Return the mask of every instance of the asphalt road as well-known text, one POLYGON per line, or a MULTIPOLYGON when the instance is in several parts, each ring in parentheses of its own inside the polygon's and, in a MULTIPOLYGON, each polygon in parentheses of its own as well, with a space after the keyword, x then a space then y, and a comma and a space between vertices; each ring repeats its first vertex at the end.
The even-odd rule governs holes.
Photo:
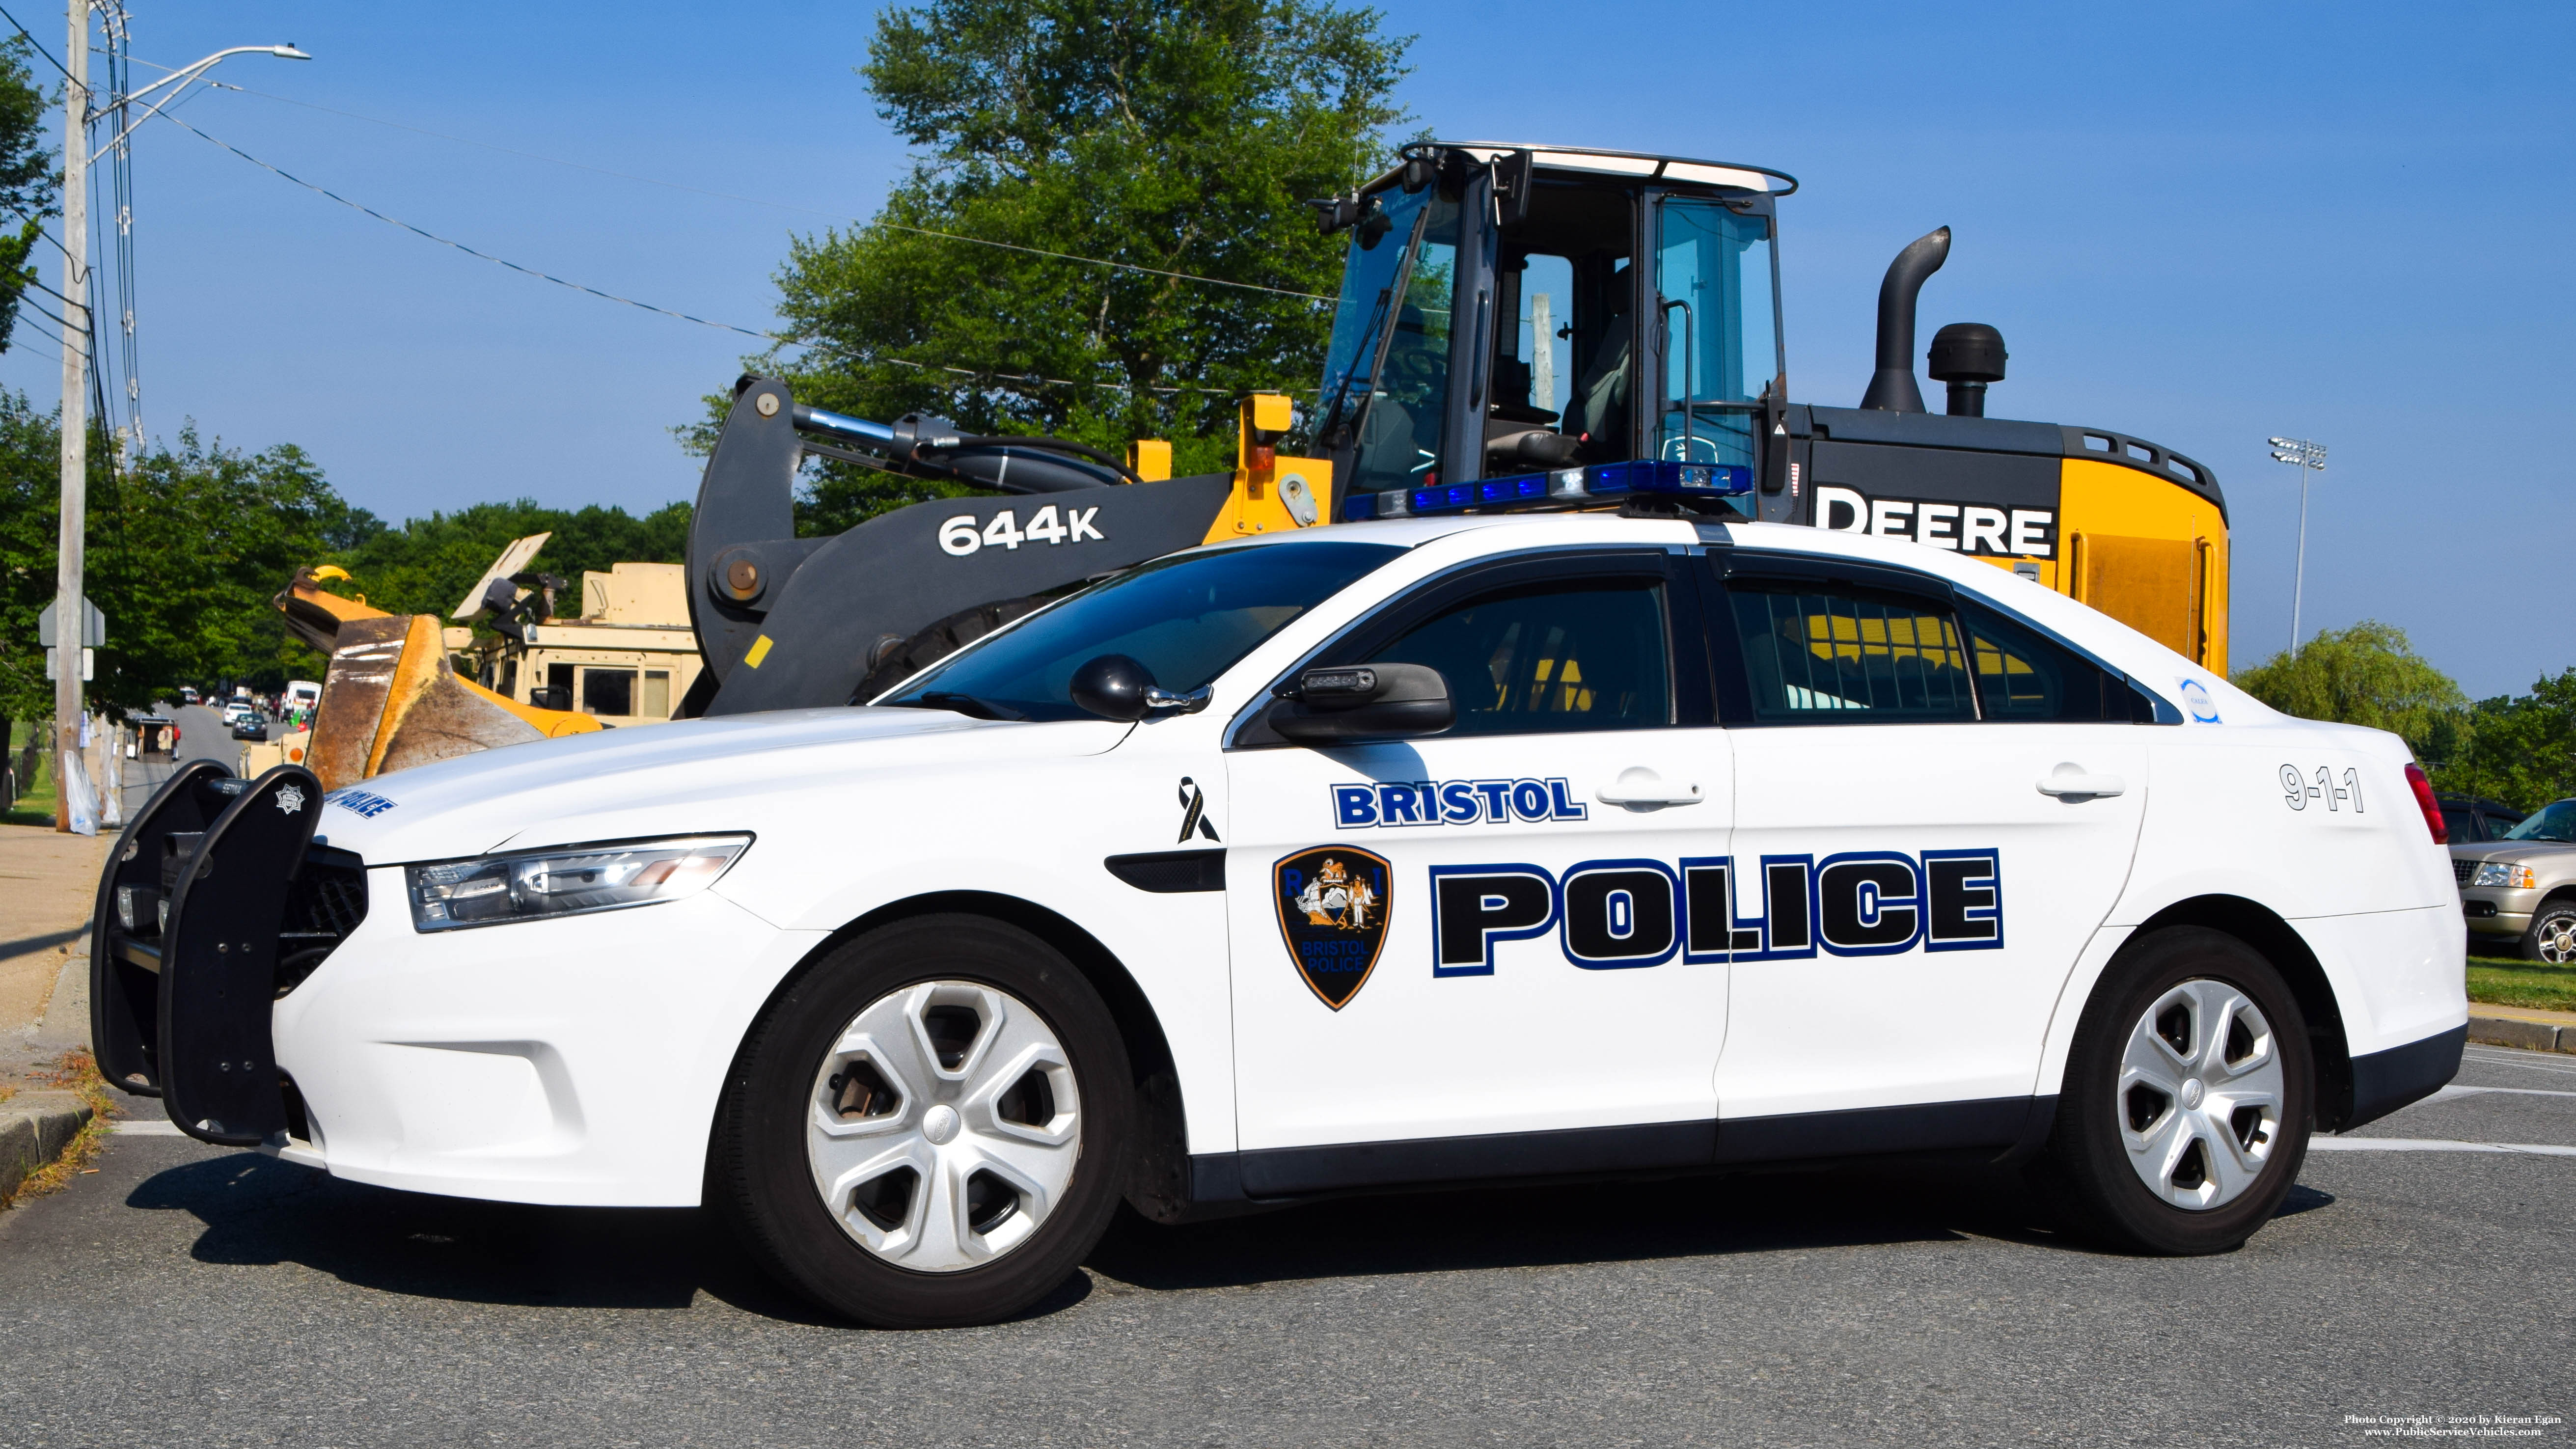
POLYGON ((2100 1444, 2363 1444, 2366 1416, 2576 1415, 2576 1155, 2385 1149, 2393 1139, 2576 1145, 2576 1059, 2474 1047, 2460 1083, 2503 1090, 2447 1094, 2364 1130, 2382 1149, 2317 1151, 2280 1217, 2233 1256, 2162 1261, 2098 1254, 2051 1237, 2004 1178, 1924 1172, 1818 1175, 1371 1199, 1179 1230, 1123 1222, 1076 1280, 1023 1320, 979 1330, 883 1334, 825 1322, 757 1277, 696 1213, 510 1208, 351 1186, 306 1169, 167 1136, 118 1136, 94 1177, 0 1217, 0 1441, 13 1445, 1211 1445, 2053 1443, 2100 1444))

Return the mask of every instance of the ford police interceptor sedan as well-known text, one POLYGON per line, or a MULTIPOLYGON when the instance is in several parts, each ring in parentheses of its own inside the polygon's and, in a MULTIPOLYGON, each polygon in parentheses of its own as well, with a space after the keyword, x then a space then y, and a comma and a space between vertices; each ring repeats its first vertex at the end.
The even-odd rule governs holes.
POLYGON ((718 1207, 774 1272, 832 1309, 880 1325, 960 1324, 1014 1312, 1065 1279, 1125 1199, 1158 1220, 1457 1180, 1659 1174, 1905 1152, 2026 1163, 2082 1230, 2125 1249, 2186 1255, 2233 1248, 2276 1210, 2315 1130, 2355 1127, 2452 1077, 2464 1042, 2463 923, 2424 779, 2394 735, 2285 718, 2106 616, 1956 552, 1808 528, 1560 514, 1387 520, 1180 553, 1096 584, 968 647, 866 707, 730 717, 527 744, 398 772, 328 796, 293 766, 244 783, 202 766, 171 784, 126 838, 101 888, 96 1029, 110 1077, 160 1094, 183 1129, 391 1188, 546 1204, 718 1207))

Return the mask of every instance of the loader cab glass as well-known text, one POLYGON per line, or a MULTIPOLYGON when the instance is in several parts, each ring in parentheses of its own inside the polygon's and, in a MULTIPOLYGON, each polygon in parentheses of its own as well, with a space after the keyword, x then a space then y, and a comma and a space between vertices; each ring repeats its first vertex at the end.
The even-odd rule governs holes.
POLYGON ((1737 212, 1721 201, 1666 195, 1654 204, 1654 284, 1661 324, 1651 329, 1663 358, 1660 411, 1652 456, 1662 459, 1752 467, 1755 457, 1752 431, 1758 399, 1775 375, 1785 371, 1774 304, 1776 274, 1769 217, 1737 212))
POLYGON ((1325 419, 1318 433, 1336 451, 1357 445, 1348 488, 1361 492, 1421 486, 1441 479, 1441 430, 1448 405, 1461 207, 1434 185, 1412 194, 1393 189, 1376 198, 1376 208, 1351 228, 1348 259, 1324 376, 1325 419))
POLYGON ((1527 218, 1500 234, 1496 252, 1497 316, 1514 320, 1492 338, 1493 395, 1486 407, 1484 476, 1503 476, 1580 462, 1632 459, 1638 362, 1633 197, 1628 188, 1542 180, 1534 190, 1527 218))

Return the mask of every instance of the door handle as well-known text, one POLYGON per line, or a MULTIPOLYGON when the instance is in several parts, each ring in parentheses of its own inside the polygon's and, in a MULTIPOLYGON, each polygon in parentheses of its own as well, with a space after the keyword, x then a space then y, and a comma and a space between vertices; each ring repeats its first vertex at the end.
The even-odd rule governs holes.
POLYGON ((2118 775, 2092 773, 2071 762, 2057 764, 2050 774, 2038 780, 2036 787, 2041 793, 2065 799, 2075 799, 2118 796, 2125 793, 2125 780, 2118 775))
POLYGON ((1600 789, 1596 797, 1603 803, 1639 809, 1698 804, 1704 799, 1702 788, 1694 783, 1678 789, 1666 785, 1655 771, 1647 767, 1633 766, 1622 771, 1613 783, 1600 789))

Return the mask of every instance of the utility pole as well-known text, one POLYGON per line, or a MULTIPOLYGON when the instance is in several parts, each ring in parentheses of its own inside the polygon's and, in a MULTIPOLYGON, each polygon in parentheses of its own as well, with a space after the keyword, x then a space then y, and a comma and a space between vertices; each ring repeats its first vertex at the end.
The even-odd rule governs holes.
POLYGON ((2311 476, 2325 468, 2328 450, 2325 445, 2302 439, 2275 437, 2268 440, 2274 449, 2273 460, 2300 468, 2300 515, 2294 583, 2292 655, 2296 653, 2304 638, 2301 629, 2301 607, 2303 590, 2305 539, 2307 528, 2308 485, 2311 476))
POLYGON ((91 0, 69 0, 63 147, 63 385, 60 416, 61 480, 57 605, 56 746, 56 830, 70 831, 70 783, 63 768, 66 757, 77 757, 83 701, 84 579, 87 366, 87 126, 90 104, 87 78, 91 0))

